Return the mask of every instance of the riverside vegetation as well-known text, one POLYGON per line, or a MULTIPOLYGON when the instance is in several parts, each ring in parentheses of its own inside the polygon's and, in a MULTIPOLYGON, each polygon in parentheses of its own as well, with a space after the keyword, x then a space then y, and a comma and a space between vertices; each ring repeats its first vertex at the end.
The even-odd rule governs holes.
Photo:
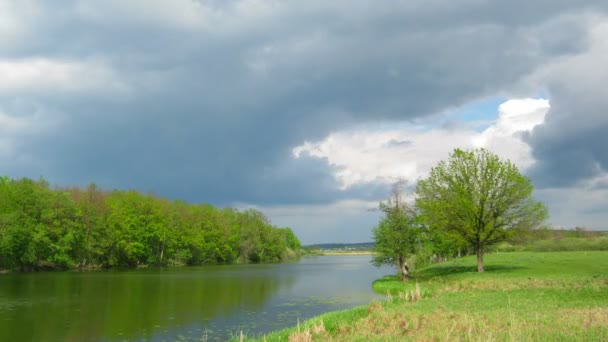
POLYGON ((45 180, 17 179, 0 177, 0 271, 5 270, 27 271, 45 269, 131 267, 150 265, 193 265, 227 263, 274 262, 298 257, 301 243, 289 228, 274 227, 261 212, 254 210, 241 211, 230 208, 219 209, 207 204, 192 205, 179 201, 171 201, 151 195, 145 195, 135 191, 103 191, 93 184, 84 189, 76 187, 52 189, 45 180))
POLYGON ((259 337, 259 341, 417 341, 459 340, 474 341, 503 340, 517 341, 538 340, 579 340, 596 341, 608 339, 608 251, 578 251, 574 252, 518 252, 491 254, 486 256, 484 273, 476 273, 476 257, 472 256, 460 258, 426 267, 413 272, 413 278, 407 282, 401 281, 398 276, 387 276, 373 283, 374 291, 387 295, 386 300, 348 310, 328 313, 301 323, 294 327, 259 337))

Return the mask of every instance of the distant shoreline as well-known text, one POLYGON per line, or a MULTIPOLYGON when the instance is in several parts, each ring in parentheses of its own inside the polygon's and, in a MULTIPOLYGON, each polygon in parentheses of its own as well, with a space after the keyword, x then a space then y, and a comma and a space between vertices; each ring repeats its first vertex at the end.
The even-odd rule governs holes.
POLYGON ((322 251, 318 253, 320 254, 318 255, 329 256, 352 256, 369 255, 373 255, 373 251, 337 251, 322 251))

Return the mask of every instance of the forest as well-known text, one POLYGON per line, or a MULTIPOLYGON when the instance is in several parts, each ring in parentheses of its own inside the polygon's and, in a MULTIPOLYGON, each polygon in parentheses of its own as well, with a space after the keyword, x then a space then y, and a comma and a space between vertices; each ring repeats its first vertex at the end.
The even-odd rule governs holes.
POLYGON ((276 262, 296 258, 300 252, 300 242, 290 228, 279 228, 272 225, 262 212, 251 209, 242 211, 232 208, 217 208, 209 204, 190 204, 180 201, 173 201, 137 191, 106 191, 92 184, 85 188, 76 187, 52 188, 46 180, 16 179, 0 177, 0 269, 22 271, 77 268, 82 269, 121 267, 142 267, 150 265, 188 265, 269 262, 276 262))

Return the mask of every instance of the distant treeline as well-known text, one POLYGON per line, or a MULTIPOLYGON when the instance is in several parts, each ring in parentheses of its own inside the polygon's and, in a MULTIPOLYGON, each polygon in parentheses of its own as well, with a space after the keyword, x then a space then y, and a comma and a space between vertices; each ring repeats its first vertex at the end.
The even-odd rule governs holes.
POLYGON ((17 179, 2 177, 0 181, 0 269, 31 270, 50 268, 87 268, 132 267, 144 265, 191 265, 229 263, 274 262, 294 258, 300 253, 300 242, 289 228, 276 228, 261 212, 254 210, 239 211, 231 208, 218 209, 208 204, 191 205, 180 201, 171 201, 151 195, 145 195, 135 191, 105 191, 92 184, 85 189, 77 187, 52 189, 45 180, 17 179))
POLYGON ((308 245, 302 247, 311 250, 365 250, 365 251, 373 249, 374 243, 372 242, 365 242, 363 243, 328 243, 308 245))

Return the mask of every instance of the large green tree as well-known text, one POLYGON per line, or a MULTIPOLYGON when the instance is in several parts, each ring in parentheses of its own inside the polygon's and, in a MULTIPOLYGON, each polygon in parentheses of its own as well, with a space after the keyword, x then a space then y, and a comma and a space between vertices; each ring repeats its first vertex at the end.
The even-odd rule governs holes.
POLYGON ((425 223, 435 229, 441 229, 448 233, 456 233, 474 249, 477 256, 477 272, 484 272, 483 255, 486 247, 509 239, 526 231, 540 226, 547 216, 547 209, 543 204, 534 200, 532 196, 533 188, 531 180, 521 174, 512 162, 501 159, 496 155, 485 149, 465 150, 455 149, 447 161, 442 161, 432 169, 429 177, 418 182, 416 191, 417 195, 416 204, 425 223))
POLYGON ((407 260, 416 254, 421 245, 420 239, 421 233, 420 227, 417 223, 415 209, 411 206, 407 204, 403 197, 403 182, 398 182, 393 186, 393 190, 388 200, 380 203, 380 210, 385 214, 379 223, 373 230, 374 244, 373 250, 374 254, 372 261, 374 265, 378 266, 383 264, 394 265, 398 267, 403 280, 407 279, 410 275, 407 260))

